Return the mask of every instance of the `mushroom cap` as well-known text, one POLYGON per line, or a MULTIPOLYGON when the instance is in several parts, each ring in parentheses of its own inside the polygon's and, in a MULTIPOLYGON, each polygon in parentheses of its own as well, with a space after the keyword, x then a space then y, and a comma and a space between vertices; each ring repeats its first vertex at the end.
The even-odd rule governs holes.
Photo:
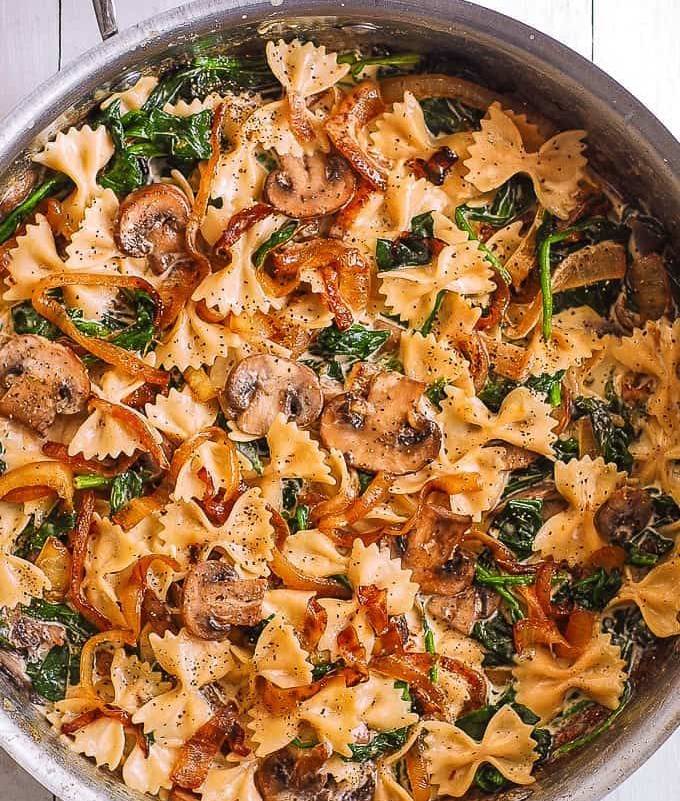
POLYGON ((90 380, 86 369, 80 360, 69 348, 36 335, 22 335, 10 338, 0 351, 0 413, 27 425, 42 434, 54 421, 57 414, 74 414, 84 409, 91 392, 90 380))
POLYGON ((195 636, 208 640, 225 640, 232 625, 253 626, 261 620, 261 608, 267 583, 264 579, 243 580, 239 579, 234 569, 227 563, 216 560, 209 560, 197 564, 190 569, 184 581, 182 593, 181 613, 186 627, 195 636))
POLYGON ((159 271, 163 271, 175 255, 185 252, 185 231, 191 210, 190 204, 185 194, 177 187, 171 184, 155 183, 140 188, 127 195, 120 205, 116 235, 117 243, 123 252, 133 257, 149 256, 156 265, 159 271))
POLYGON ((289 217, 297 219, 306 219, 323 216, 335 212, 347 203, 353 195, 356 187, 356 179, 348 162, 338 154, 316 153, 302 158, 286 155, 281 157, 281 168, 271 171, 264 186, 266 200, 279 211, 289 217))
POLYGON ((404 567, 412 570, 413 581, 419 584, 423 592, 440 594, 449 596, 459 593, 472 585, 474 575, 474 560, 464 554, 457 546, 463 534, 470 526, 470 518, 459 518, 448 510, 436 508, 426 505, 409 535, 402 560, 404 567))
POLYGON ((598 532, 610 541, 625 544, 648 524, 653 514, 653 504, 649 493, 639 488, 623 487, 612 494, 597 511, 594 521, 598 532))
POLYGON ((305 753, 305 749, 298 749, 292 746, 287 747, 266 756, 260 763, 255 774, 255 784, 264 801, 372 801, 375 784, 371 763, 362 763, 343 780, 338 781, 324 767, 314 753, 305 753))
POLYGON ((495 612, 499 604, 499 596, 495 593, 486 592, 484 588, 470 586, 453 596, 439 595, 433 595, 427 605, 427 611, 434 617, 460 633, 469 636, 475 623, 479 620, 488 618, 495 612))
POLYGON ((267 433, 277 415, 282 412, 288 421, 293 421, 300 427, 308 426, 317 419, 323 407, 323 395, 318 378, 314 372, 306 366, 287 359, 266 354, 258 354, 245 358, 233 368, 227 379, 221 400, 225 413, 234 418, 241 431, 261 437, 267 433))
POLYGON ((425 385, 394 372, 382 372, 370 382, 367 396, 351 392, 336 396, 326 407, 321 417, 320 436, 326 448, 336 448, 344 452, 353 467, 370 471, 384 471, 397 475, 418 471, 438 455, 441 443, 441 432, 435 421, 425 415, 429 405, 423 396, 425 385))

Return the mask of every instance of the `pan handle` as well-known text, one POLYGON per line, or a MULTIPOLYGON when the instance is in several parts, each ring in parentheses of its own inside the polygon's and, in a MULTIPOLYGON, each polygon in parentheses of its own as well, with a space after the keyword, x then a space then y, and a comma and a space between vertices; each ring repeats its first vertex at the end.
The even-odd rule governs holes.
POLYGON ((118 30, 114 0, 92 0, 93 5, 100 33, 103 40, 105 40, 116 34, 118 30))

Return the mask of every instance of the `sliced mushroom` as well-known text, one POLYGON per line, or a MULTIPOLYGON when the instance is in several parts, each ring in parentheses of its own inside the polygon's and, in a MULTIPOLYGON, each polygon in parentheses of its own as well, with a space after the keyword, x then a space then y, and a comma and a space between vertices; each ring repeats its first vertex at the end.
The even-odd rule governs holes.
POLYGON ((53 647, 63 645, 65 641, 65 631, 62 625, 40 621, 14 609, 7 617, 5 621, 9 630, 7 639, 14 648, 24 651, 29 661, 34 662, 43 659, 53 647))
POLYGON ((246 358, 233 368, 227 379, 221 400, 226 415, 234 418, 239 428, 246 433, 259 436, 265 436, 278 413, 283 413, 288 421, 294 421, 299 427, 306 427, 317 419, 323 407, 323 396, 318 378, 310 368, 287 359, 265 354, 258 354, 246 358))
POLYGON ((370 763, 357 763, 356 769, 347 773, 347 777, 339 781, 323 766, 328 756, 321 746, 317 746, 310 751, 289 746, 267 756, 261 761, 255 774, 255 783, 263 801, 372 801, 375 781, 370 763))
POLYGON ((318 153, 300 158, 291 155, 281 156, 281 168, 271 171, 265 184, 265 195, 269 203, 282 213, 294 219, 306 219, 323 216, 335 212, 347 203, 354 194, 356 183, 354 174, 348 162, 338 154, 329 154, 318 153))
POLYGON ((345 393, 332 400, 326 407, 321 418, 320 432, 322 441, 327 448, 336 448, 344 452, 352 466, 373 472, 384 471, 397 475, 417 471, 437 456, 441 442, 441 431, 435 422, 426 415, 432 410, 423 395, 425 385, 394 372, 383 372, 372 379, 366 394, 361 395, 354 392, 345 393))
POLYGON ((489 593, 482 589, 472 586, 452 596, 436 595, 431 598, 426 610, 434 617, 464 635, 469 635, 475 623, 492 615, 498 607, 500 598, 494 593, 489 593))
POLYGON ((33 428, 41 434, 53 423, 57 414, 74 414, 84 409, 91 391, 90 381, 86 370, 79 358, 68 348, 35 335, 23 335, 10 338, 0 351, 0 413, 33 428))
POLYGON ((184 581, 182 596, 181 611, 185 626, 194 635, 207 640, 222 640, 226 638, 231 627, 235 625, 252 626, 260 621, 262 603, 267 583, 264 579, 243 580, 239 578, 231 566, 221 561, 211 560, 202 562, 191 568, 184 581))
POLYGON ((135 257, 148 256, 152 267, 159 274, 165 271, 181 255, 185 253, 185 230, 188 223, 191 207, 185 194, 177 187, 170 184, 155 183, 140 188, 129 194, 120 205, 116 238, 121 250, 128 255, 135 257))
POLYGON ((610 541, 622 545, 627 543, 649 523, 653 514, 653 505, 649 493, 640 489, 629 487, 624 487, 613 493, 597 511, 594 521, 597 529, 601 535, 610 541))
POLYGON ((473 560, 463 554, 457 547, 464 532, 470 527, 469 518, 456 517, 446 510, 426 505, 414 528, 409 534, 405 552, 402 560, 404 567, 412 570, 413 580, 419 584, 423 592, 444 595, 454 595, 468 588, 472 583, 475 571, 473 560))

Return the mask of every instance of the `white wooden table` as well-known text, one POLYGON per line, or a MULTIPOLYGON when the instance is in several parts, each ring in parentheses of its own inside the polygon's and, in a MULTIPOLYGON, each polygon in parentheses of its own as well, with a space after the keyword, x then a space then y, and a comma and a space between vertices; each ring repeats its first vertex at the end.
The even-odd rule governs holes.
MULTIPOLYGON (((515 17, 556 38, 598 64, 642 100, 676 136, 680 138, 680 48, 677 41, 680 5, 676 0, 499 0, 482 0, 481 4, 515 17)), ((0 0, 0 116, 4 115, 16 102, 41 82, 100 40, 89 0, 0 0)), ((608 797, 607 801, 676 801, 680 798, 680 735, 679 731, 632 777, 608 797)), ((15 801, 52 801, 52 796, 19 768, 0 750, 0 798, 15 801)), ((120 30, 154 14, 178 6, 177 0, 116 0, 120 30)))

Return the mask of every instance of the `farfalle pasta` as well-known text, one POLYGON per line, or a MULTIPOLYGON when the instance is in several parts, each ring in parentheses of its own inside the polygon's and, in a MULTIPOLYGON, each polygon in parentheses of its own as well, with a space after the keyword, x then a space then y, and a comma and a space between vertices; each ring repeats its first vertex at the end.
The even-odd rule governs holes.
POLYGON ((207 801, 284 801, 289 797, 411 801, 451 797, 529 785, 560 755, 611 724, 631 698, 660 639, 678 636, 680 469, 677 323, 671 294, 650 304, 648 286, 667 286, 670 255, 650 217, 622 203, 586 161, 584 130, 556 132, 534 111, 456 78, 420 73, 420 56, 333 51, 311 37, 269 40, 260 55, 199 56, 186 70, 148 76, 98 101, 92 117, 52 138, 34 158, 45 173, 17 228, 3 220, 0 331, 0 648, 40 700, 60 741, 142 794, 207 801))

